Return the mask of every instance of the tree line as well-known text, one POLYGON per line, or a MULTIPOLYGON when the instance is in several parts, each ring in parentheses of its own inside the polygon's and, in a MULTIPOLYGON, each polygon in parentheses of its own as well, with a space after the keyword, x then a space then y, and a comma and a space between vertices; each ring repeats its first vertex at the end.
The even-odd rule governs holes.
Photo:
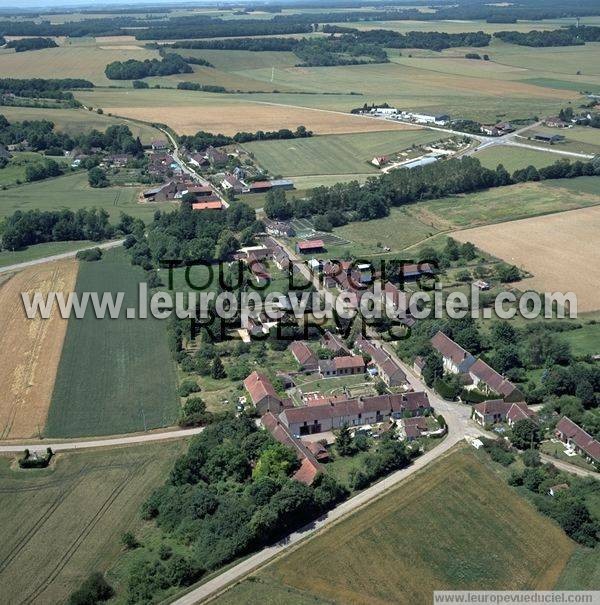
POLYGON ((477 191, 489 188, 509 185, 519 182, 566 178, 591 175, 600 175, 600 156, 589 162, 561 160, 552 165, 538 169, 533 166, 517 170, 511 176, 501 164, 494 170, 483 167, 477 158, 464 157, 459 159, 454 158, 411 169, 398 169, 377 177, 369 178, 363 186, 355 181, 347 183, 338 183, 330 187, 321 186, 310 191, 307 197, 290 204, 284 198, 275 206, 269 206, 270 218, 288 218, 291 211, 295 217, 307 217, 325 214, 333 211, 344 213, 348 221, 369 220, 387 216, 391 207, 413 203, 424 200, 477 191))
POLYGON ((74 212, 69 210, 49 211, 34 210, 24 211, 18 211, 3 220, 0 226, 2 249, 12 251, 21 249, 31 245, 49 242, 87 240, 98 241, 110 238, 115 234, 115 228, 109 222, 109 215, 104 209, 98 210, 94 208, 88 210, 83 208, 74 212))
POLYGON ((107 78, 115 80, 136 80, 152 76, 163 76, 186 73, 192 73, 193 69, 188 64, 180 55, 173 53, 164 55, 161 59, 147 59, 143 61, 132 59, 124 61, 115 61, 108 64, 105 69, 105 73, 107 78))
POLYGON ((523 46, 538 47, 557 47, 564 46, 583 45, 587 42, 595 42, 600 41, 600 27, 592 26, 579 26, 581 27, 569 26, 571 27, 548 31, 533 30, 528 32, 508 31, 502 31, 494 33, 494 36, 505 42, 523 46))
POLYGON ((18 53, 27 51, 58 47, 58 44, 49 38, 25 38, 21 39, 13 40, 6 44, 6 48, 13 49, 18 53))
POLYGON ((210 146, 215 147, 219 147, 235 143, 241 143, 253 141, 304 138, 313 137, 313 132, 300 125, 293 131, 289 129, 285 128, 273 131, 239 132, 231 137, 223 134, 215 134, 203 131, 199 131, 194 135, 182 135, 179 140, 181 145, 191 150, 203 150, 210 146))
POLYGON ((19 97, 30 98, 43 98, 63 101, 68 101, 70 105, 75 106, 80 105, 74 98, 70 90, 84 88, 94 88, 93 83, 87 80, 78 78, 48 79, 34 78, 30 79, 0 78, 0 95, 12 94, 19 97))

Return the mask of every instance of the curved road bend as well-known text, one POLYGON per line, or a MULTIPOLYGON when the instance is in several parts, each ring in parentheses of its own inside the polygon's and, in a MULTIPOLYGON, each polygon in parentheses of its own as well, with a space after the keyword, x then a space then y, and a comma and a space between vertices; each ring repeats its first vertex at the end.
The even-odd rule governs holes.
POLYGON ((33 451, 51 447, 54 452, 69 451, 84 449, 104 448, 147 443, 191 437, 203 431, 204 427, 197 427, 195 428, 175 430, 118 437, 103 438, 78 441, 53 442, 49 440, 39 441, 30 443, 8 444, 0 445, 0 454, 7 454, 22 453, 25 448, 29 449, 33 451))
POLYGON ((0 268, 0 274, 3 273, 24 269, 28 267, 46 263, 74 257, 79 252, 85 250, 94 248, 107 249, 114 248, 122 245, 125 240, 124 239, 120 239, 91 246, 90 245, 67 252, 20 263, 6 266, 0 268))

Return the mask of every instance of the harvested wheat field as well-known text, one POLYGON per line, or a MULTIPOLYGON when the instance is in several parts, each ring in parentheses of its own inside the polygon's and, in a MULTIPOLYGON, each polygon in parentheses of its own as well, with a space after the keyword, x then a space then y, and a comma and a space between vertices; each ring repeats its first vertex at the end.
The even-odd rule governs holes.
POLYGON ((533 218, 508 222, 455 232, 452 236, 462 242, 469 241, 486 251, 533 274, 532 278, 525 279, 518 283, 520 288, 534 289, 538 291, 573 291, 577 296, 579 312, 600 310, 600 206, 591 207, 533 218))
POLYGON ((240 131, 277 130, 284 128, 294 129, 300 124, 319 134, 332 134, 414 129, 419 127, 377 119, 372 119, 339 112, 308 108, 261 103, 232 103, 220 106, 175 106, 139 107, 105 107, 104 112, 150 122, 161 122, 167 124, 180 134, 193 134, 200 130, 228 135, 233 135, 240 131))
POLYGON ((59 291, 70 292, 74 289, 77 272, 77 262, 73 260, 35 266, 18 273, 0 286, 0 349, 3 353, 0 363, 0 382, 3 386, 0 402, 0 439, 36 437, 43 431, 53 390, 56 373, 68 322, 53 311, 49 319, 27 319, 21 299, 21 292, 40 292, 59 291))

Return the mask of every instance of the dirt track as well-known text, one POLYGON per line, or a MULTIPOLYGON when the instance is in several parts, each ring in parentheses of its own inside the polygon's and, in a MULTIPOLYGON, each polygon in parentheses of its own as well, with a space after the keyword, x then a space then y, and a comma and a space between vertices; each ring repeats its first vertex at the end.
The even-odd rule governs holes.
POLYGON ((571 291, 577 295, 579 313, 600 309, 600 296, 598 289, 600 282, 600 206, 591 207, 533 218, 508 222, 455 232, 451 236, 462 242, 470 241, 485 251, 527 270, 534 276, 517 283, 519 289, 534 289, 540 292, 571 291))
POLYGON ((44 428, 68 321, 61 319, 55 311, 49 319, 27 319, 21 300, 21 292, 70 291, 74 289, 77 272, 77 261, 70 260, 32 267, 16 274, 0 287, 0 348, 2 355, 0 362, 0 383, 3 387, 0 402, 0 439, 38 437, 44 428))

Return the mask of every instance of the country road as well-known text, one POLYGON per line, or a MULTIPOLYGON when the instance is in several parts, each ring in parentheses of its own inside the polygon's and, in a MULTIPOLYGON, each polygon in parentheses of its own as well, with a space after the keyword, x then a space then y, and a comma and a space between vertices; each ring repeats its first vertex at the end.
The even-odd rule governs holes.
POLYGON ((203 427, 197 427, 188 429, 181 429, 116 437, 80 440, 73 440, 58 442, 54 442, 50 439, 31 442, 23 442, 6 444, 0 444, 0 454, 11 454, 22 453, 24 449, 29 449, 32 451, 43 450, 47 447, 51 447, 54 452, 60 452, 86 449, 105 448, 139 444, 191 437, 203 431, 203 427))
POLYGON ((0 274, 24 269, 28 267, 69 258, 75 257, 78 252, 93 248, 108 249, 117 247, 123 244, 124 239, 119 239, 95 245, 82 247, 75 250, 63 253, 11 265, 0 267, 0 274))

